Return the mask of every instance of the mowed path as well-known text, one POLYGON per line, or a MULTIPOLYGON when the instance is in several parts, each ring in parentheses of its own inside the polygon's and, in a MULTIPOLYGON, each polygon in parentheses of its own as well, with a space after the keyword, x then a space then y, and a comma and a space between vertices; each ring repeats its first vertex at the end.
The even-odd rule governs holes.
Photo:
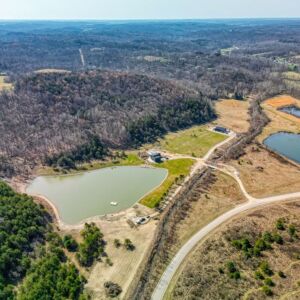
POLYGON ((220 147, 233 138, 235 137, 233 136, 212 148, 203 159, 196 159, 197 161, 193 173, 195 172, 204 166, 220 171, 234 178, 237 182, 243 194, 248 201, 246 203, 242 204, 223 214, 211 222, 201 229, 179 250, 166 269, 156 287, 152 295, 152 300, 162 300, 173 277, 185 259, 197 244, 216 228, 232 218, 248 210, 276 202, 295 199, 300 199, 300 192, 286 194, 257 199, 248 194, 241 180, 240 180, 238 172, 232 167, 229 168, 225 165, 220 166, 208 165, 206 162, 216 149, 220 147))

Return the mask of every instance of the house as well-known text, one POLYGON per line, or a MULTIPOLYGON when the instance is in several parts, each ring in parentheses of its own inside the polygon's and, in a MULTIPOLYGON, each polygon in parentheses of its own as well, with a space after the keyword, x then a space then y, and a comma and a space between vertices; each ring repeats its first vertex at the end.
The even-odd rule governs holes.
POLYGON ((160 163, 162 161, 162 157, 161 153, 158 153, 160 152, 153 150, 151 150, 147 152, 148 156, 149 156, 149 160, 153 161, 151 162, 160 163))
POLYGON ((214 131, 219 132, 225 134, 229 134, 230 132, 230 130, 224 127, 218 126, 217 125, 214 129, 214 131))

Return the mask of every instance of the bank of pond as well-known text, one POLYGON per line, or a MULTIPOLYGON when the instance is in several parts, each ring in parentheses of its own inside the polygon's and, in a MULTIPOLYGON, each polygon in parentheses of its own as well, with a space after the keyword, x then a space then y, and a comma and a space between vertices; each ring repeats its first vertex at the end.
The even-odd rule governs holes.
POLYGON ((295 161, 295 162, 300 164, 300 134, 289 133, 285 132, 280 132, 273 134, 264 140, 264 145, 268 147, 269 149, 286 157, 291 160, 295 161))
POLYGON ((111 167, 73 175, 47 176, 40 176, 33 180, 26 190, 27 194, 43 196, 48 199, 56 208, 62 221, 67 224, 74 225, 86 219, 96 216, 116 213, 131 207, 143 197, 161 184, 166 178, 168 174, 168 170, 161 168, 153 168, 138 166, 127 166, 123 167, 111 167))

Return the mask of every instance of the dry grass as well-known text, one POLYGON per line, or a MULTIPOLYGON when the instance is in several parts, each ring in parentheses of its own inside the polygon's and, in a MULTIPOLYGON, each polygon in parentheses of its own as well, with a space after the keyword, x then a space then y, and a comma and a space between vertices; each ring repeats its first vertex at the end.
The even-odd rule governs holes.
POLYGON ((238 133, 246 132, 250 126, 248 121, 249 117, 248 112, 249 104, 247 101, 229 100, 223 100, 216 103, 216 110, 219 117, 217 123, 234 131, 238 133))
POLYGON ((72 72, 67 70, 61 69, 39 69, 41 70, 36 70, 35 73, 43 73, 41 74, 45 73, 43 74, 50 73, 70 73, 72 72))
POLYGON ((300 200, 288 203, 282 204, 278 204, 254 210, 235 218, 208 236, 208 238, 200 243, 196 249, 191 253, 185 262, 175 288, 169 292, 166 298, 174 300, 181 299, 250 299, 267 299, 261 289, 262 281, 254 278, 254 273, 258 268, 259 264, 264 260, 268 262, 274 273, 272 279, 276 285, 272 289, 274 294, 273 299, 297 299, 292 297, 296 296, 299 291, 300 261, 299 259, 300 249, 300 241, 299 237, 295 238, 291 240, 286 230, 280 232, 284 240, 284 245, 279 245, 273 242, 272 249, 263 252, 263 257, 254 257, 247 259, 237 250, 232 246, 230 240, 247 236, 252 243, 265 231, 276 232, 275 223, 280 218, 284 218, 286 225, 291 224, 295 225, 299 236, 300 228, 300 200), (233 260, 240 272, 242 277, 240 280, 231 279, 226 268, 226 263, 233 260), (278 271, 283 271, 287 278, 280 278, 277 274, 278 271), (219 269, 223 270, 224 274, 220 273, 219 269))
POLYGON ((291 105, 295 105, 297 101, 298 100, 290 96, 286 95, 282 95, 280 96, 269 99, 265 101, 266 104, 276 108, 279 108, 285 106, 291 105))
POLYGON ((271 121, 268 125, 264 128, 262 133, 257 139, 261 144, 265 138, 274 133, 281 131, 285 131, 295 133, 300 133, 300 119, 296 117, 286 113, 277 110, 278 107, 283 106, 294 104, 300 107, 300 100, 293 98, 289 96, 282 96, 270 99, 263 103, 262 107, 263 107, 267 115, 271 121), (273 107, 271 104, 269 103, 273 103, 273 107))
MULTIPOLYGON (((139 267, 153 238, 154 233, 156 226, 156 221, 152 220, 145 225, 134 228, 130 227, 127 220, 130 216, 143 215, 148 215, 153 211, 139 205, 134 208, 130 209, 127 213, 113 219, 109 220, 102 219, 96 223, 104 234, 104 238, 107 243, 105 250, 113 263, 111 267, 104 262, 98 262, 89 270, 81 268, 80 269, 83 275, 87 278, 88 282, 86 286, 87 291, 92 294, 92 299, 107 299, 105 295, 104 284, 107 281, 112 281, 117 283, 122 287, 123 291, 127 290, 139 267), (119 249, 114 246, 114 239, 118 239, 123 243, 126 238, 130 239, 137 248, 133 251, 127 251, 122 245, 119 249)), ((72 234, 80 242, 80 237, 79 230, 64 231, 63 234, 72 234)), ((69 255, 76 264, 76 261, 73 254, 69 255)), ((125 292, 121 294, 121 300, 124 296, 125 292)))
POLYGON ((192 204, 189 214, 185 219, 178 224, 177 234, 178 242, 177 247, 181 246, 193 235, 200 229, 216 218, 220 215, 245 201, 244 197, 235 181, 229 176, 217 171, 215 173, 216 177, 216 181, 209 189, 205 189, 205 193, 201 194, 199 200, 193 203, 192 204))
POLYGON ((14 86, 10 83, 5 82, 6 78, 6 76, 0 76, 0 91, 7 90, 11 90, 13 87, 14 86))
POLYGON ((277 154, 273 154, 263 148, 254 145, 250 145, 245 150, 246 154, 239 159, 238 161, 234 160, 229 163, 239 170, 238 171, 247 191, 255 197, 265 197, 274 195, 300 191, 300 167, 297 167, 280 158, 277 154))

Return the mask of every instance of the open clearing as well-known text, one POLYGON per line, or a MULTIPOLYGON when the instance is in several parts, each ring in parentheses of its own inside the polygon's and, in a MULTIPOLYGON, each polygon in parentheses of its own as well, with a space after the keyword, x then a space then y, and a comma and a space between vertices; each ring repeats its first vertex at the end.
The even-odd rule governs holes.
POLYGON ((259 198, 293 192, 298 192, 300 189, 300 166, 298 167, 286 161, 277 155, 270 152, 262 147, 252 144, 245 149, 246 154, 242 156, 238 161, 234 160, 230 162, 239 172, 242 181, 248 193, 253 196, 259 198))
POLYGON ((272 134, 277 132, 284 131, 294 133, 300 133, 300 119, 296 117, 286 113, 279 111, 277 108, 284 106, 295 104, 300 107, 300 100, 293 98, 289 96, 278 96, 280 97, 273 98, 265 101, 262 105, 267 115, 271 121, 263 130, 262 134, 256 138, 261 143, 263 143, 263 140, 272 134))
POLYGON ((247 131, 249 127, 249 114, 248 116, 249 103, 248 101, 228 100, 222 100, 216 102, 215 107, 217 112, 218 118, 216 123, 220 125, 230 129, 237 133, 241 133, 247 131))
POLYGON ((195 126, 188 129, 180 131, 174 133, 170 133, 153 145, 147 145, 144 147, 149 148, 153 147, 173 153, 177 154, 188 155, 198 157, 202 157, 215 145, 225 140, 227 136, 208 130, 206 126, 195 126))
POLYGON ((44 74, 51 73, 70 73, 72 72, 67 70, 61 69, 39 69, 41 70, 36 70, 35 73, 46 73, 44 74))
POLYGON ((156 164, 155 166, 160 168, 164 168, 169 171, 167 179, 162 183, 162 185, 141 200, 140 203, 148 207, 153 208, 159 203, 164 195, 168 192, 171 187, 175 182, 177 178, 177 181, 180 177, 186 177, 190 172, 192 165, 196 162, 192 159, 177 159, 166 161, 160 164, 156 164))
POLYGON ((299 279, 300 263, 300 242, 299 237, 290 238, 287 229, 281 231, 277 230, 275 225, 278 218, 283 218, 284 222, 286 228, 291 224, 295 226, 297 234, 300 232, 300 222, 299 218, 300 210, 300 201, 295 201, 282 204, 271 205, 266 207, 253 210, 233 219, 212 233, 198 245, 196 249, 188 256, 181 269, 181 273, 177 282, 175 288, 169 290, 166 299, 242 299, 265 299, 267 298, 262 291, 263 280, 255 279, 254 272, 258 270, 262 261, 267 261, 274 275, 269 275, 275 284, 271 289, 276 299, 298 299, 290 297, 293 295, 300 295, 299 279), (259 238, 260 234, 267 231, 271 233, 279 233, 283 239, 283 245, 272 242, 272 248, 268 250, 263 251, 263 256, 254 257, 246 259, 239 250, 232 246, 231 240, 247 237, 252 244, 259 238), (236 280, 230 277, 227 268, 227 264, 229 261, 233 262, 240 273, 241 279, 236 280), (280 277, 277 273, 280 271, 284 272, 285 278, 280 277))
POLYGON ((14 87, 13 86, 11 83, 7 83, 5 82, 6 76, 0 76, 0 91, 6 90, 10 90, 14 87))

